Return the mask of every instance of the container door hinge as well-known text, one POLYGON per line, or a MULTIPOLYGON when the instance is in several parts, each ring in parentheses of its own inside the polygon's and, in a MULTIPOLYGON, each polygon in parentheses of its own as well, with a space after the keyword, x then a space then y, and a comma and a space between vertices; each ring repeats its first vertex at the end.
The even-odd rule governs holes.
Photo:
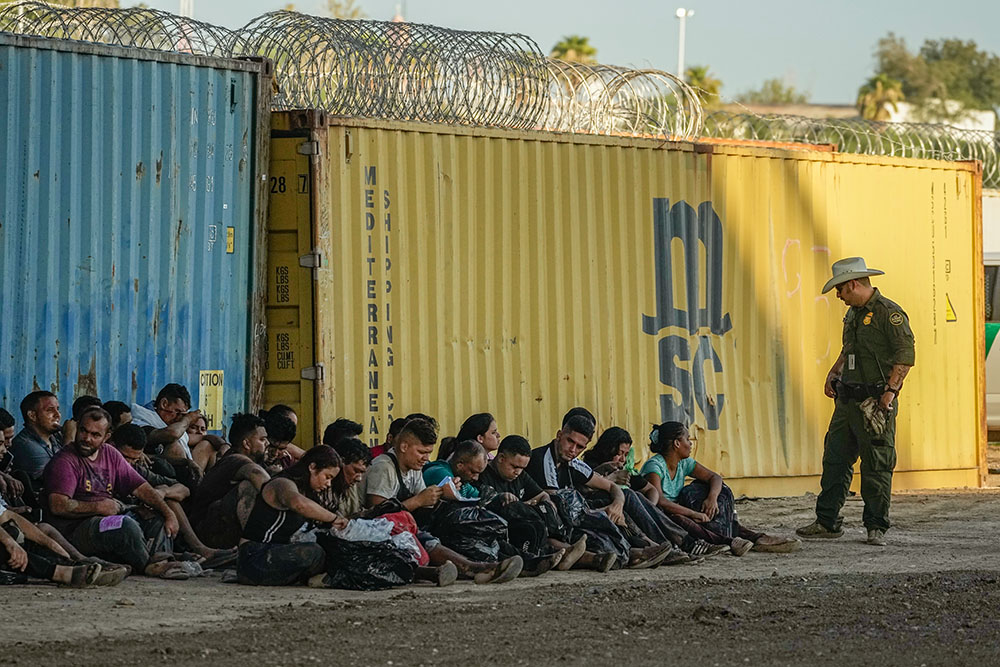
POLYGON ((301 369, 301 378, 307 380, 318 381, 322 382, 324 379, 324 367, 322 363, 301 369))
POLYGON ((300 154, 313 156, 311 155, 320 156, 320 146, 318 141, 306 141, 298 146, 297 151, 300 154))
POLYGON ((300 267, 318 269, 322 267, 322 254, 318 251, 314 251, 299 257, 299 263, 300 267))

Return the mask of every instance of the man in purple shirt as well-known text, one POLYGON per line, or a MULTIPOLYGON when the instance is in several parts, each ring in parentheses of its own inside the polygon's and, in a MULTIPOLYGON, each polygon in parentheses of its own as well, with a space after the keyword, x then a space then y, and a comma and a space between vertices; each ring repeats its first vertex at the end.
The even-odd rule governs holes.
POLYGON ((105 445, 110 435, 111 417, 103 408, 94 407, 84 411, 78 423, 75 441, 59 452, 45 468, 44 482, 53 524, 84 554, 131 566, 133 572, 165 577, 172 567, 163 563, 150 563, 151 555, 158 551, 170 551, 172 539, 178 532, 178 521, 160 495, 135 471, 115 448, 105 445), (121 500, 133 495, 145 505, 131 510, 121 500), (147 547, 147 540, 152 540, 153 548, 147 547))

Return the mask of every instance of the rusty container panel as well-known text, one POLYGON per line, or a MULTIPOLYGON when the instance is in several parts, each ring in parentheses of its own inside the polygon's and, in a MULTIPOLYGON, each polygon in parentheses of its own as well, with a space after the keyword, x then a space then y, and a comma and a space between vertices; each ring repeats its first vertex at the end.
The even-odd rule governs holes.
POLYGON ((327 369, 317 387, 320 424, 342 416, 363 421, 369 442, 380 442, 391 419, 417 410, 437 416, 447 436, 471 413, 490 410, 504 433, 521 433, 537 447, 551 440, 566 409, 581 404, 596 412, 600 429, 617 424, 632 432, 640 463, 647 455, 649 424, 667 419, 687 420, 697 438, 696 458, 725 475, 737 493, 778 495, 818 490, 824 435, 834 404, 822 394, 824 376, 840 351, 842 302, 820 291, 836 258, 860 254, 887 274, 874 283, 909 312, 917 343, 917 363, 901 396, 896 489, 980 485, 984 439, 982 394, 983 324, 978 169, 968 164, 891 159, 816 151, 440 128, 334 120, 313 134, 321 139, 315 229, 324 264, 317 271, 315 360, 327 369))
POLYGON ((19 417, 17 404, 26 393, 39 388, 57 393, 66 416, 73 398, 93 393, 105 400, 148 402, 163 384, 177 381, 189 387, 196 406, 200 403, 199 370, 224 371, 222 412, 211 416, 214 431, 234 413, 248 407, 255 226, 265 215, 257 200, 258 151, 269 137, 257 129, 262 64, 4 35, 0 35, 0 252, 0 404, 19 417))

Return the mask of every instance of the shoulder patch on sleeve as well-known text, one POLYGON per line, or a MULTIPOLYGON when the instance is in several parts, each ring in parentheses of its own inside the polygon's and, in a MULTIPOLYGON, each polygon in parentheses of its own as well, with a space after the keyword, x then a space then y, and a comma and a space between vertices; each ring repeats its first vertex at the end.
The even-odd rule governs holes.
POLYGON ((904 320, 903 315, 899 312, 893 312, 889 317, 889 321, 892 325, 897 326, 901 326, 904 320))

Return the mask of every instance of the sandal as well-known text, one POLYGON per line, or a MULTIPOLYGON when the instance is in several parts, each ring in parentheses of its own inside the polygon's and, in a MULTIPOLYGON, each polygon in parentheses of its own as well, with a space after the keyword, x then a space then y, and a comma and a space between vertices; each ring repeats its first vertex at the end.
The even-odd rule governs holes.
POLYGON ((85 588, 94 585, 101 574, 102 570, 102 566, 97 563, 90 563, 72 567, 71 578, 70 582, 62 585, 65 587, 74 588, 85 588))
POLYGON ((476 584, 500 584, 509 582, 517 578, 520 574, 523 568, 523 559, 519 556, 513 556, 499 563, 495 568, 474 574, 474 580, 476 584))
POLYGON ((453 585, 458 577, 458 570, 455 564, 450 561, 446 561, 444 564, 436 568, 437 572, 437 578, 434 584, 438 587, 443 587, 453 585))
POLYGON ((583 535, 578 541, 572 544, 569 550, 567 550, 560 562, 556 567, 557 570, 564 571, 571 569, 584 554, 587 546, 587 535, 583 535))
POLYGON ((128 575, 130 571, 123 568, 115 568, 111 569, 103 568, 101 573, 94 583, 96 586, 109 587, 119 585, 128 575))
POLYGON ((190 578, 189 574, 179 562, 175 561, 161 561, 156 563, 152 563, 147 566, 144 573, 148 576, 152 577, 156 577, 167 580, 186 580, 190 578))

